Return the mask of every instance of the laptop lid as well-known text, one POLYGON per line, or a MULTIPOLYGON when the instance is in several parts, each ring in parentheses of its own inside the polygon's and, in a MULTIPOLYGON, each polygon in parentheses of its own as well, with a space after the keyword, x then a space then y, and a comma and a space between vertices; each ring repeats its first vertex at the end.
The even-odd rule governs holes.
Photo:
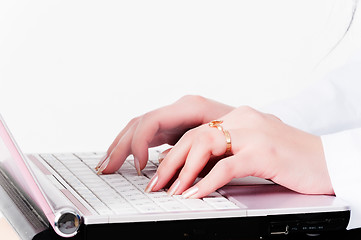
POLYGON ((10 180, 19 191, 36 209, 38 213, 46 217, 50 224, 59 235, 65 237, 75 236, 80 226, 81 218, 76 209, 74 209, 70 203, 63 202, 59 204, 59 198, 53 190, 51 185, 44 179, 37 179, 45 176, 40 174, 36 174, 37 168, 32 166, 34 163, 28 160, 20 150, 4 121, 0 114, 0 169, 10 180))

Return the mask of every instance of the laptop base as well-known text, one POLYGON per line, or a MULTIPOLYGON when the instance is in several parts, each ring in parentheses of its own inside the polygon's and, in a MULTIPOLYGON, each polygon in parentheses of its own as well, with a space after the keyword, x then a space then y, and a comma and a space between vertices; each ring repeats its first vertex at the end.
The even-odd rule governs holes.
POLYGON ((1 200, 2 210, 8 219, 9 219, 17 232, 24 234, 22 230, 28 226, 31 230, 32 234, 23 235, 22 238, 26 239, 41 240, 58 240, 62 239, 77 240, 98 240, 107 237, 107 239, 119 239, 119 235, 130 237, 133 239, 142 239, 153 237, 160 239, 255 239, 289 238, 290 237, 303 239, 308 236, 335 236, 335 234, 344 234, 350 217, 350 211, 277 215, 273 215, 254 217, 244 217, 188 220, 137 222, 106 224, 83 225, 77 235, 71 238, 62 238, 56 234, 50 225, 47 229, 44 224, 44 220, 39 217, 24 199, 20 199, 18 192, 4 175, 0 173, 2 196, 1 200), (33 221, 39 219, 37 224, 33 221), (34 217, 25 217, 30 215, 34 217))
MULTIPOLYGON (((259 217, 251 217, 220 219, 187 220, 134 223, 108 224, 84 225, 76 236, 68 239, 75 240, 88 239, 86 240, 113 239, 127 238, 136 239, 146 239, 150 238, 163 239, 221 239, 294 239, 322 239, 327 236, 344 235, 349 216, 349 211, 344 212, 317 213, 259 217)), ((34 240, 59 240, 64 238, 57 236, 50 227, 48 230, 41 233, 34 237, 34 240)))

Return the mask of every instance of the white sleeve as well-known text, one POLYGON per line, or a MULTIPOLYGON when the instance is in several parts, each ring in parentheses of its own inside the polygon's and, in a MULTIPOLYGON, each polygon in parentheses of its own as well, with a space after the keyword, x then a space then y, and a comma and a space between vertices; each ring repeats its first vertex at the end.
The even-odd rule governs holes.
POLYGON ((361 128, 359 128, 323 136, 321 137, 324 149, 325 157, 327 161, 327 165, 333 188, 336 196, 341 198, 350 204, 351 208, 351 218, 347 229, 360 228, 361 226, 361 190, 360 186, 361 180, 361 128))
POLYGON ((347 229, 357 228, 361 227, 361 191, 359 185, 361 182, 361 63, 353 63, 329 75, 325 80, 321 81, 294 98, 279 102, 266 107, 260 110, 273 114, 278 117, 287 124, 316 135, 320 135, 322 140, 328 169, 336 196, 344 200, 350 204, 351 208, 351 218, 347 229))
POLYGON ((271 113, 278 117, 287 124, 308 132, 318 135, 322 135, 349 129, 361 127, 361 63, 354 63, 330 74, 323 80, 306 89, 296 96, 292 98, 280 101, 260 109, 261 111, 271 113))

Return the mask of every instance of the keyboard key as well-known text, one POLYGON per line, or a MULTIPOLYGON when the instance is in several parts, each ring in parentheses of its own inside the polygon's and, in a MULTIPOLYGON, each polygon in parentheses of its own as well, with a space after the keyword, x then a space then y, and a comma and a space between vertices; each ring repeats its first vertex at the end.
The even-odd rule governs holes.
POLYGON ((84 153, 77 153, 73 154, 76 155, 76 156, 84 161, 86 159, 94 159, 99 161, 105 154, 105 152, 103 156, 103 154, 99 154, 92 152, 86 152, 84 153))
POLYGON ((204 201, 200 199, 187 199, 179 198, 178 201, 179 201, 186 206, 192 210, 210 210, 214 209, 213 207, 209 205, 204 201))
POLYGON ((203 198, 204 201, 213 207, 217 209, 225 209, 223 210, 230 209, 239 209, 239 207, 233 203, 231 202, 227 199, 223 197, 216 197, 212 198, 203 198))
POLYGON ((148 193, 144 193, 145 188, 157 170, 158 160, 148 161, 142 176, 138 176, 134 166, 133 158, 129 157, 115 174, 97 175, 94 168, 98 163, 100 158, 105 154, 89 153, 84 153, 70 154, 66 153, 53 155, 49 154, 44 154, 40 156, 61 175, 68 184, 72 186, 74 190, 100 214, 109 216, 116 214, 120 215, 124 214, 145 213, 174 212, 191 211, 189 210, 201 211, 223 209, 239 209, 236 205, 216 192, 211 194, 202 200, 200 199, 184 199, 180 196, 168 196, 164 190, 148 193))
POLYGON ((55 162, 59 162, 58 161, 52 154, 42 154, 40 155, 42 159, 43 158, 46 162, 50 164, 55 162))
POLYGON ((127 205, 109 205, 110 209, 116 214, 122 215, 123 214, 131 214, 138 213, 138 210, 137 210, 132 206, 129 204, 127 205))
POLYGON ((134 209, 134 207, 130 204, 126 202, 119 202, 117 203, 111 203, 107 206, 109 207, 113 210, 117 210, 130 209, 134 209))
POLYGON ((142 213, 152 213, 163 212, 163 210, 159 207, 154 204, 138 204, 136 205, 135 205, 138 210, 142 213))
POLYGON ((153 199, 159 198, 168 197, 169 197, 167 193, 164 191, 159 191, 155 192, 152 192, 144 194, 153 199))
POLYGON ((76 160, 79 160, 79 158, 77 158, 74 154, 70 153, 59 153, 57 154, 52 154, 60 161, 76 160))
POLYGON ((108 208, 98 208, 100 207, 96 208, 96 211, 101 215, 112 215, 114 214, 113 211, 112 211, 108 208))

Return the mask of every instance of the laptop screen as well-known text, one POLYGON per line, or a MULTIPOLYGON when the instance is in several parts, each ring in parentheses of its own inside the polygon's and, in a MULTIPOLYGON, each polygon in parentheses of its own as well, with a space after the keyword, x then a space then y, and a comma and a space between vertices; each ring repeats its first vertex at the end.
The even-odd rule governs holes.
POLYGON ((45 214, 51 224, 54 219, 54 215, 52 210, 48 202, 38 184, 36 179, 30 169, 30 168, 23 155, 17 146, 13 138, 7 128, 1 116, 0 117, 0 168, 3 172, 22 193, 27 199, 33 203, 45 214))

